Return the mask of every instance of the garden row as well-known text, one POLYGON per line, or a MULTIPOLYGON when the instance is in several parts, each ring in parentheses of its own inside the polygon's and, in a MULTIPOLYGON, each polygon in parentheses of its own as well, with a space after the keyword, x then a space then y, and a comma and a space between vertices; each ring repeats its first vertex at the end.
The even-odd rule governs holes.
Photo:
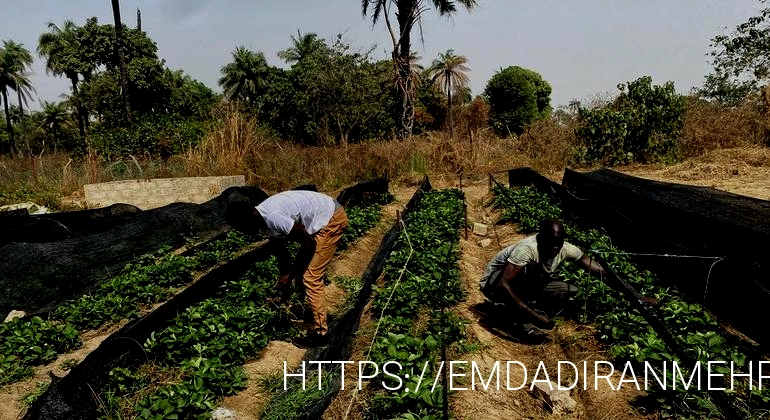
POLYGON ((35 315, 29 319, 18 318, 0 325, 0 385, 12 383, 30 376, 33 371, 33 367, 51 362, 59 355, 75 349, 81 345, 80 334, 86 331, 99 328, 109 323, 138 317, 154 304, 164 301, 193 280, 197 274, 205 271, 218 263, 229 259, 249 243, 249 238, 236 232, 229 232, 226 238, 207 244, 190 256, 176 255, 166 248, 159 250, 156 255, 146 255, 125 267, 124 272, 101 284, 94 291, 63 303, 52 312, 48 320, 35 315))
MULTIPOLYGON (((669 386, 664 390, 653 383, 649 391, 659 409, 680 418, 697 418, 719 416, 753 418, 770 408, 770 392, 758 388, 757 383, 746 377, 735 377, 735 391, 730 391, 730 383, 709 382, 713 387, 726 386, 728 390, 708 393, 704 383, 681 386, 682 378, 674 376, 674 370, 661 371, 662 361, 700 361, 705 368, 708 361, 725 363, 711 365, 712 372, 730 377, 732 361, 735 373, 748 373, 752 370, 747 355, 749 350, 720 326, 716 319, 700 305, 687 302, 674 288, 664 286, 653 272, 639 268, 628 255, 612 245, 609 237, 600 230, 583 228, 561 208, 558 201, 532 187, 509 188, 498 184, 493 187, 494 207, 502 211, 501 221, 516 222, 523 233, 533 233, 543 219, 561 219, 564 223, 567 240, 606 262, 610 269, 630 284, 643 295, 653 297, 660 303, 654 311, 664 321, 666 331, 656 331, 639 311, 600 280, 569 263, 564 264, 557 272, 558 277, 579 287, 576 298, 582 305, 580 321, 596 324, 599 337, 606 345, 609 355, 616 361, 632 361, 636 372, 645 372, 644 363, 649 361, 669 386), (661 334, 670 334, 679 345, 677 349, 671 348, 661 334), (672 390, 673 381, 680 381, 680 386, 672 390), (680 348, 684 354, 677 354, 680 348)), ((683 378, 690 378, 695 365, 682 364, 683 378)))
MULTIPOLYGON (((364 337, 375 334, 369 352, 361 359, 375 362, 381 367, 385 362, 398 363, 402 380, 408 372, 412 374, 401 383, 379 370, 361 372, 374 378, 365 384, 361 396, 367 416, 373 418, 419 418, 441 414, 445 395, 442 386, 431 387, 432 381, 427 379, 417 387, 418 375, 425 368, 425 377, 435 377, 440 360, 445 358, 447 352, 458 351, 465 342, 465 321, 448 310, 466 297, 457 266, 460 230, 463 220, 463 194, 458 190, 433 191, 426 178, 405 210, 402 225, 399 221, 385 238, 364 275, 363 288, 373 283, 384 273, 382 286, 374 285, 370 311, 374 321, 372 326, 353 334, 364 337)), ((342 384, 339 369, 306 369, 305 388, 301 381, 290 381, 286 390, 277 392, 260 416, 264 419, 307 419, 320 417, 342 384)), ((313 354, 309 360, 347 360, 352 354, 345 352, 342 359, 323 353, 313 354)), ((359 312, 352 314, 359 319, 370 293, 360 292, 359 312)))
MULTIPOLYGON (((222 282, 214 294, 192 305, 155 331, 143 345, 145 362, 135 366, 122 360, 116 360, 109 371, 108 381, 99 390, 99 412, 105 418, 208 418, 220 399, 244 389, 247 379, 242 368, 243 363, 255 358, 272 340, 289 340, 298 334, 296 309, 301 313, 305 311, 298 295, 293 293, 286 306, 273 287, 278 276, 276 257, 271 257, 255 263, 239 277, 222 282)), ((379 222, 382 205, 392 200, 392 195, 374 195, 347 210, 350 225, 344 235, 343 249, 379 222)))

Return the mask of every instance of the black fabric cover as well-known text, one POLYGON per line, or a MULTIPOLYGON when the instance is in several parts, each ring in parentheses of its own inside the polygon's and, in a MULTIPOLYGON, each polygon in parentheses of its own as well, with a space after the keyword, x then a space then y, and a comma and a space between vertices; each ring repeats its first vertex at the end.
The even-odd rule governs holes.
POLYGON ((51 384, 44 394, 32 405, 23 418, 28 419, 51 420, 79 419, 88 420, 97 418, 97 407, 94 394, 98 395, 101 388, 107 381, 109 371, 115 367, 135 367, 145 361, 146 357, 142 346, 154 331, 165 328, 179 313, 214 294, 223 281, 239 277, 249 270, 255 262, 265 260, 270 254, 268 241, 263 241, 259 246, 235 259, 212 270, 152 312, 127 324, 119 330, 112 334, 96 349, 90 353, 63 378, 51 384))
POLYGON ((680 257, 638 256, 634 258, 686 294, 690 300, 701 303, 724 321, 763 346, 770 344, 770 331, 757 320, 766 318, 766 306, 770 301, 770 282, 767 275, 769 261, 766 254, 766 246, 770 237, 770 202, 707 188, 654 181, 633 177, 610 170, 602 170, 586 173, 566 170, 562 184, 577 196, 590 200, 593 209, 615 244, 627 251, 639 253, 679 255, 680 257), (686 256, 724 257, 723 260, 681 257, 686 256))
MULTIPOLYGON (((196 237, 205 239, 220 232, 225 224, 224 216, 227 203, 236 200, 249 200, 257 204, 267 196, 261 189, 254 187, 230 187, 217 197, 202 204, 175 203, 160 208, 117 217, 122 221, 109 229, 52 242, 13 242, 0 247, 0 316, 15 309, 30 312, 43 311, 72 296, 78 294, 120 271, 126 263, 166 245, 174 247, 183 245, 187 238, 196 237)), ((46 223, 50 230, 62 233, 67 227, 51 218, 37 224, 46 223)))

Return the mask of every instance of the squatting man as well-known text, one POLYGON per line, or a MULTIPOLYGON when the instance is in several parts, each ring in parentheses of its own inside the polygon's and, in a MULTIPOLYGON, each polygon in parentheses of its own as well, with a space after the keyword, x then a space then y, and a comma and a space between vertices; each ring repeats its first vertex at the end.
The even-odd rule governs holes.
MULTIPOLYGON (((480 280, 480 290, 490 301, 504 308, 505 316, 506 330, 514 336, 523 335, 527 341, 538 343, 543 342, 547 337, 547 331, 554 326, 548 315, 557 313, 578 290, 574 285, 552 279, 551 275, 563 261, 572 261, 590 273, 598 275, 607 285, 618 291, 624 290, 623 282, 611 275, 598 263, 586 255, 577 247, 565 241, 565 235, 562 223, 557 220, 546 220, 539 225, 539 232, 501 250, 488 264, 480 280), (507 321, 513 316, 513 322, 507 321)), ((656 306, 657 300, 645 297, 645 303, 656 306)))
POLYGON ((295 281, 303 289, 313 313, 313 330, 304 337, 295 340, 293 344, 308 348, 323 346, 328 343, 327 308, 326 293, 323 278, 325 272, 348 225, 348 220, 344 208, 334 199, 324 194, 312 191, 285 191, 269 197, 256 206, 244 201, 231 202, 226 211, 226 219, 228 224, 238 231, 249 232, 267 231, 273 249, 278 250, 278 263, 281 274, 275 286, 278 290, 286 291, 295 281), (296 259, 292 265, 286 247, 288 241, 299 242, 300 248, 296 259))

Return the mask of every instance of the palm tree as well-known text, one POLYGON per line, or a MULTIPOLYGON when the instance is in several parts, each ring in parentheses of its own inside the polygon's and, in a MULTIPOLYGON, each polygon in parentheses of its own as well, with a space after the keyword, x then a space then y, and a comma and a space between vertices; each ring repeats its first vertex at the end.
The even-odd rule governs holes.
POLYGON ((224 89, 225 96, 229 99, 239 100, 253 105, 260 91, 267 87, 267 79, 269 72, 269 67, 262 52, 254 52, 249 50, 243 46, 239 46, 232 54, 233 62, 227 64, 221 68, 222 77, 218 81, 219 85, 224 89))
POLYGON ((450 137, 452 134, 452 115, 451 111, 452 103, 452 90, 464 87, 470 82, 466 72, 470 71, 466 64, 468 61, 465 56, 458 56, 454 54, 454 50, 449 49, 444 53, 440 53, 438 59, 434 60, 430 68, 427 70, 431 78, 432 82, 443 88, 447 95, 447 110, 449 119, 450 137))
POLYGON ((51 22, 48 23, 49 32, 44 33, 40 36, 37 51, 40 56, 46 58, 46 73, 52 73, 56 76, 65 76, 71 81, 73 94, 72 98, 77 110, 77 120, 81 138, 85 140, 84 113, 79 98, 78 90, 79 74, 89 70, 86 65, 82 63, 78 55, 79 51, 79 42, 77 36, 78 27, 71 20, 65 20, 64 25, 60 27, 51 22))
POLYGON ((298 33, 297 37, 291 36, 292 47, 278 52, 277 56, 289 64, 298 63, 313 53, 325 47, 326 45, 323 39, 319 39, 316 33, 310 33, 302 34, 298 29, 298 33))
POLYGON ((12 66, 17 69, 14 78, 14 86, 11 87, 17 92, 18 105, 22 116, 24 115, 24 111, 23 104, 27 104, 31 97, 30 92, 35 92, 28 77, 30 73, 28 70, 33 62, 32 54, 21 44, 9 40, 3 42, 3 49, 8 56, 12 66))
POLYGON ((121 85, 122 87, 122 95, 125 103, 127 119, 129 126, 132 124, 132 116, 129 91, 127 67, 123 50, 123 26, 121 22, 119 0, 111 0, 113 12, 116 41, 115 48, 116 49, 119 63, 121 85))
POLYGON ((42 108, 41 114, 43 121, 43 126, 52 134, 55 144, 58 144, 60 139, 61 127, 65 124, 69 117, 68 112, 64 103, 57 103, 45 101, 41 104, 42 108))
MULTIPOLYGON (((399 90, 402 96, 401 111, 401 128, 399 132, 399 138, 405 138, 411 136, 414 119, 414 87, 410 73, 411 32, 415 25, 419 25, 422 14, 430 9, 430 5, 426 5, 427 0, 362 0, 361 6, 363 15, 367 16, 370 11, 373 24, 377 23, 380 17, 384 18, 393 46, 392 58, 395 64, 399 90), (390 23, 390 10, 393 5, 396 9, 395 14, 398 24, 398 35, 390 23)), ((469 10, 478 5, 478 0, 429 0, 441 16, 449 16, 457 12, 457 3, 469 10)))
POLYGON ((418 62, 423 58, 418 55, 416 51, 411 51, 409 57, 410 69, 410 73, 414 87, 419 88, 422 82, 422 76, 425 70, 423 66, 418 62))

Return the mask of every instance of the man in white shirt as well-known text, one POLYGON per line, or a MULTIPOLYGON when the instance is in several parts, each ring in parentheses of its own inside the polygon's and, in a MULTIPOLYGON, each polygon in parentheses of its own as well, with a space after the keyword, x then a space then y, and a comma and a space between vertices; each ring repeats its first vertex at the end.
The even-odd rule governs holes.
MULTIPOLYGON (((550 329, 554 324, 543 311, 535 309, 535 306, 552 310, 562 305, 579 290, 575 286, 562 281, 553 280, 550 276, 564 260, 575 262, 584 269, 597 275, 613 289, 622 290, 623 286, 617 278, 610 276, 596 261, 585 255, 580 249, 564 240, 564 230, 562 224, 555 220, 546 220, 540 225, 538 234, 530 236, 502 250, 489 262, 480 281, 479 287, 483 294, 494 303, 504 304, 506 308, 512 308, 519 315, 513 329, 519 328, 532 341, 543 341, 548 334, 540 328, 550 329)), ((655 305, 655 299, 644 298, 648 304, 655 305)))
POLYGON ((280 289, 285 289, 295 280, 302 280, 307 298, 313 312, 314 322, 313 331, 303 338, 295 340, 295 344, 305 347, 317 347, 327 344, 327 306, 323 276, 335 253, 337 245, 348 225, 348 221, 345 211, 337 201, 327 195, 312 191, 300 191, 294 190, 279 193, 271 196, 255 207, 245 202, 234 202, 229 205, 226 214, 227 221, 234 229, 246 231, 266 230, 278 253, 281 276, 275 286, 280 289), (286 241, 294 241, 300 244, 298 255, 293 264, 289 264, 288 254, 286 247, 286 241))

